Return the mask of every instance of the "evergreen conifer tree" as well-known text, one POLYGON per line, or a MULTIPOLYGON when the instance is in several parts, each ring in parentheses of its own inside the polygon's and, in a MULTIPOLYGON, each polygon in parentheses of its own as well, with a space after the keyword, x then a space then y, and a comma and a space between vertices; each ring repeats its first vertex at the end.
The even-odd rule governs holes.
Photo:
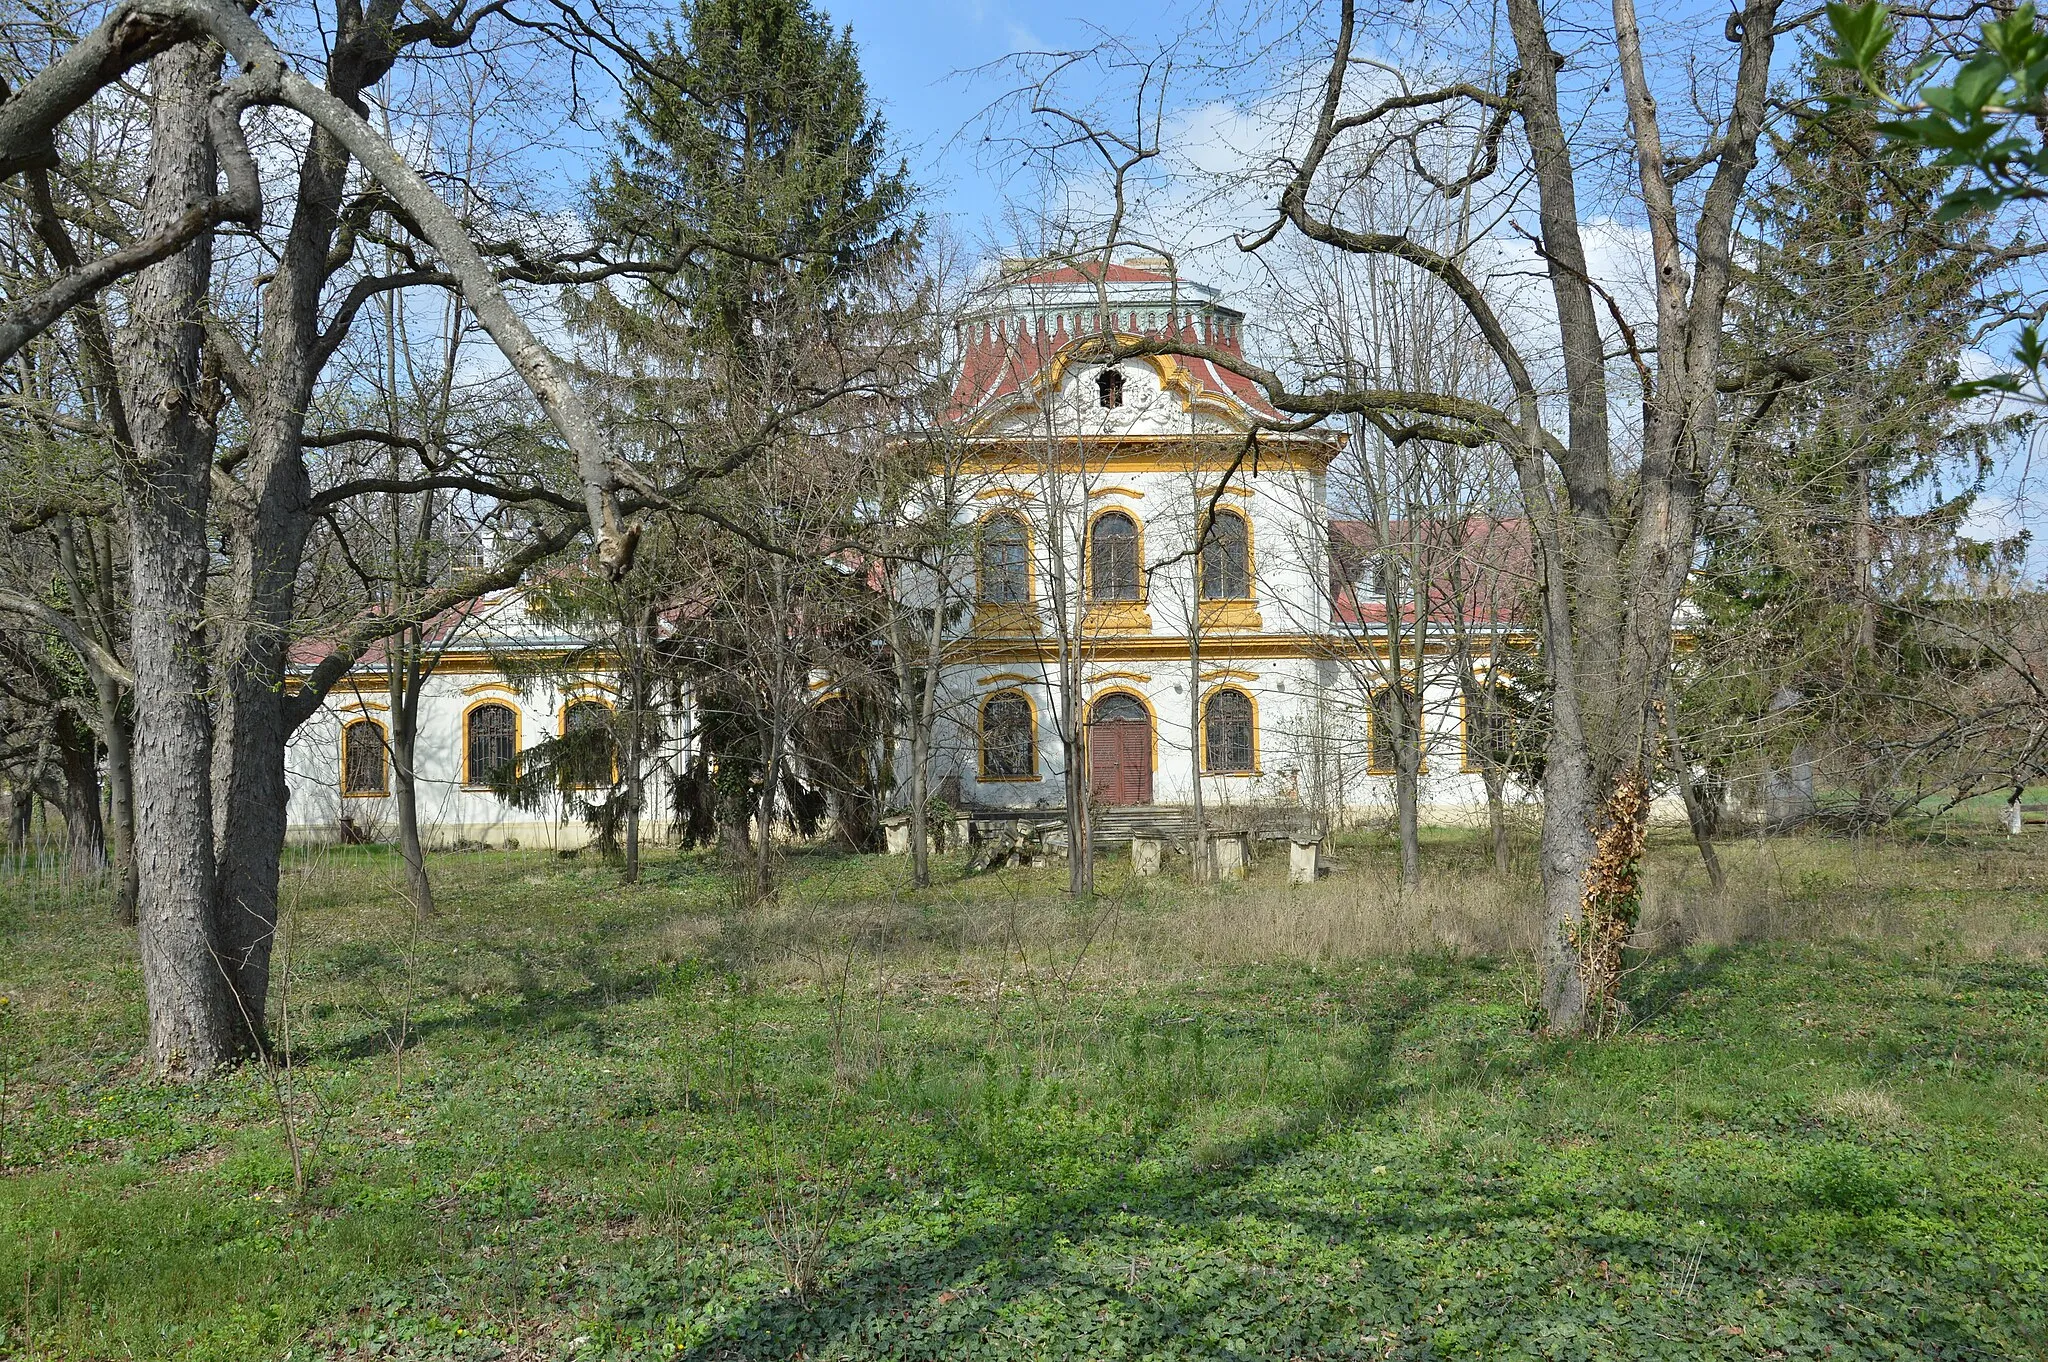
POLYGON ((1992 304, 1997 262, 1980 219, 1938 217, 1949 174, 1912 145, 1881 139, 1874 109, 1833 95, 1854 77, 1809 53, 1803 77, 1811 111, 1773 138, 1777 173, 1752 202, 1751 267, 1739 287, 1729 359, 1748 395, 1760 384, 1774 394, 1758 421, 1728 433, 1729 458, 1699 593, 1704 619, 1685 708, 1691 752, 1728 758, 1760 741, 1769 763, 1820 756, 1822 767, 1859 788, 1864 815, 1880 815, 1882 790, 1898 776, 1896 738, 1934 677, 1955 665, 1916 623, 1925 605, 1993 581, 2014 562, 2018 544, 1974 541, 1963 530, 2000 447, 2023 422, 1961 386, 1964 357, 1992 304))

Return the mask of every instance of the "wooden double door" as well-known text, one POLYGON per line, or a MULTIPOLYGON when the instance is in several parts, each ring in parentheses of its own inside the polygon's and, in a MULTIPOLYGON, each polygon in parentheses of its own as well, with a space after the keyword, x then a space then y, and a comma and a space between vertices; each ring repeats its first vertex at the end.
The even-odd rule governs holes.
POLYGON ((1153 738, 1150 714, 1138 700, 1126 694, 1112 694, 1097 701, 1090 711, 1087 736, 1091 797, 1099 804, 1114 806, 1145 805, 1152 801, 1153 738))

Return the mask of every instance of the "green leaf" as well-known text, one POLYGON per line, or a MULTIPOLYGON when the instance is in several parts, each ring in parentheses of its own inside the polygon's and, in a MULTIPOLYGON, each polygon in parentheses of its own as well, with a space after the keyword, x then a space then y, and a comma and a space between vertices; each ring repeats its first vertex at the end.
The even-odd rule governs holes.
POLYGON ((1994 52, 1982 52, 1961 68, 1952 87, 1955 103, 1968 110, 1981 110, 1993 105, 1997 93, 2011 70, 2005 59, 1994 52))
POLYGON ((1934 220, 1938 223, 1948 223, 1975 213, 1996 207, 2004 196, 1996 189, 1985 187, 1977 187, 1954 191, 1945 198, 1934 214, 1934 220))
POLYGON ((1887 6, 1877 0, 1855 6, 1831 1, 1827 6, 1827 14, 1835 39, 1835 64, 1860 72, 1871 87, 1881 93, 1882 86, 1876 75, 1876 64, 1896 34, 1887 6))

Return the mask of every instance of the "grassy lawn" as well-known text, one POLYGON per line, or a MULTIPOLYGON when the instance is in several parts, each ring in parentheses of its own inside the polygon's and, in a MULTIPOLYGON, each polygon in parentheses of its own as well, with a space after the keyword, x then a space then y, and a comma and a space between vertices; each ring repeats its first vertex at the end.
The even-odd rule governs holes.
POLYGON ((181 1090, 148 1083, 135 1067, 143 1011, 132 946, 92 896, 33 881, 0 882, 0 1355, 22 1358, 1102 1357, 2048 1357, 2048 838, 1896 844, 1785 840, 1725 847, 1735 891, 1707 899, 1683 844, 1656 848, 1648 950, 1628 981, 1632 1027, 1608 1044, 1554 1043, 1531 1034, 1527 875, 1494 880, 1467 839, 1441 838, 1425 896, 1394 895, 1379 840, 1355 840, 1330 882, 1290 891, 1268 863, 1249 885, 1204 892, 1112 873, 1097 904, 1066 904, 1050 872, 1002 872, 908 892, 901 860, 794 855, 777 903, 746 907, 706 859, 655 852, 647 884, 624 890, 604 866, 516 852, 438 857, 441 916, 415 928, 388 854, 327 851, 294 862, 284 976, 291 1064, 181 1090))

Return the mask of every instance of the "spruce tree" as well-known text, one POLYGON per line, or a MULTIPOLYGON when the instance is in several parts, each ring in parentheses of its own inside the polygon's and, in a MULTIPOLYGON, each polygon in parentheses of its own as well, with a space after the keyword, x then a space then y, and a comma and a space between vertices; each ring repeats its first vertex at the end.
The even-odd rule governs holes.
POLYGON ((600 228, 644 260, 677 263, 673 275, 656 275, 636 303, 648 320, 662 325, 664 342, 704 352, 754 350, 762 332, 774 324, 809 329, 836 319, 864 280, 898 262, 917 236, 907 169, 888 164, 883 122, 871 107, 850 29, 834 33, 825 16, 804 0, 686 0, 679 25, 650 40, 650 61, 632 83, 614 154, 593 188, 592 207, 600 228))
POLYGON ((1761 745, 1782 760, 1796 747, 1821 756, 1823 768, 1858 788, 1864 816, 1880 814, 1882 792, 1898 775, 1899 737, 1935 677, 1956 665, 1916 622, 1924 609, 2012 559, 2016 545, 1975 542, 1962 532, 2001 446, 2021 423, 1964 387, 1963 359, 1992 303, 1996 262, 1980 219, 1937 216, 1949 176, 1913 146, 1882 139, 1869 105, 1829 97, 1854 77, 1809 54, 1803 75, 1809 111, 1773 138, 1777 173, 1752 202, 1749 269, 1740 285, 1729 355, 1746 410, 1766 396, 1759 419, 1729 428, 1727 472, 1697 594, 1704 616, 1685 708, 1690 747, 1696 756, 1761 745))
MULTIPOLYGON (((822 796, 795 775, 835 771, 824 697, 846 700, 833 714, 871 714, 875 596, 865 575, 848 571, 846 555, 826 550, 854 538, 880 453, 878 392, 911 331, 897 304, 922 233, 906 168, 889 160, 883 122, 870 105, 853 38, 805 0, 687 0, 676 23, 649 42, 649 60, 630 88, 614 151, 591 187, 591 214, 598 231, 644 264, 628 284, 594 289, 574 315, 619 442, 649 482, 684 493, 652 516, 640 568, 654 597, 643 617, 673 619, 674 633, 636 652, 667 668, 665 691, 692 695, 696 750, 679 755, 678 824, 751 854, 759 888, 770 884, 769 827, 786 812, 802 830, 815 824, 822 796), (694 451, 706 430, 721 430, 717 448, 752 450, 744 463, 705 461, 694 451)), ((870 839, 872 790, 832 787, 843 832, 858 845, 870 839)), ((851 745, 867 752, 882 747, 872 728, 851 745)))

